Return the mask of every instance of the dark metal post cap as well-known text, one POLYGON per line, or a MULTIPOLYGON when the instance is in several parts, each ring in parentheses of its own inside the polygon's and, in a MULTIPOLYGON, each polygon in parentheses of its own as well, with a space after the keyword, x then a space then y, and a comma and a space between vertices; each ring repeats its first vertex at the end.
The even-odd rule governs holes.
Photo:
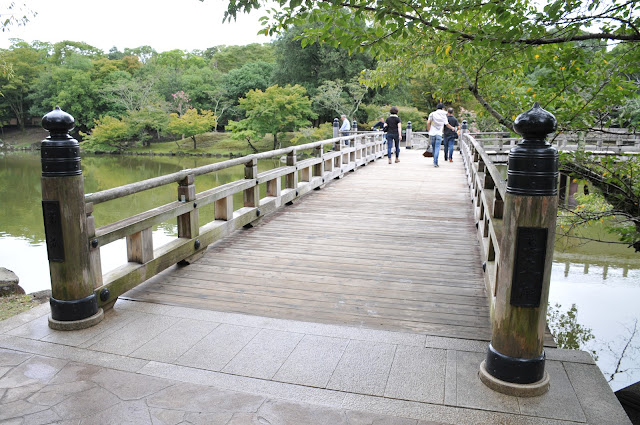
POLYGON ((540 107, 539 103, 536 102, 531 109, 517 116, 514 122, 514 129, 518 134, 522 135, 525 140, 529 139, 538 140, 544 140, 546 136, 556 130, 557 125, 557 121, 554 115, 540 107))
POLYGON ((69 114, 61 110, 59 106, 56 106, 54 110, 50 112, 43 116, 42 121, 42 127, 46 130, 52 133, 58 134, 62 133, 63 134, 67 133, 74 129, 75 125, 75 121, 73 117, 69 114))

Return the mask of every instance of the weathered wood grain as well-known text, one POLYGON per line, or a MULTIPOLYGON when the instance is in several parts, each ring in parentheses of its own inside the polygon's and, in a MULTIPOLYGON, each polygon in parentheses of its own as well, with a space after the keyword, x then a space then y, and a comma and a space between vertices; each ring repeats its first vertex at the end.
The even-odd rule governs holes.
POLYGON ((332 181, 321 189, 266 217, 256 227, 239 230, 210 246, 202 259, 186 267, 170 269, 125 294, 126 298, 165 304, 290 319, 462 338, 489 340, 491 336, 488 305, 471 200, 462 163, 456 153, 453 163, 443 162, 438 169, 417 150, 401 150, 400 163, 389 165, 385 159, 344 174, 344 178, 332 181))

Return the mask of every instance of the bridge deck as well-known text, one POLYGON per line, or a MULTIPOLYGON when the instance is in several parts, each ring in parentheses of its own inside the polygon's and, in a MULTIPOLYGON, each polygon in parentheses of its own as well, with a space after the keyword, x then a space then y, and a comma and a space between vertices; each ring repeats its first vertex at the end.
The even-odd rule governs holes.
POLYGON ((463 166, 457 153, 452 164, 441 159, 440 168, 433 168, 431 159, 422 158, 420 151, 402 149, 401 163, 389 165, 385 158, 334 181, 296 203, 268 217, 257 227, 238 231, 208 249, 204 258, 186 267, 170 269, 127 293, 124 298, 158 303, 282 318, 472 339, 490 340, 490 320, 470 199, 463 166))

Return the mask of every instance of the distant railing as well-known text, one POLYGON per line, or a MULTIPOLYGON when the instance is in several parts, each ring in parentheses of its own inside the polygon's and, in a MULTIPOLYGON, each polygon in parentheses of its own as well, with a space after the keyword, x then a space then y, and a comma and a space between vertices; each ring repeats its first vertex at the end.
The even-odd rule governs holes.
MULTIPOLYGON (((614 154, 640 152, 640 134, 630 132, 626 129, 612 129, 614 128, 601 131, 581 132, 573 132, 563 133, 556 135, 550 135, 549 139, 558 150, 563 151, 574 151, 580 149, 587 151, 601 153, 616 153, 614 154)), ((510 135, 508 132, 480 132, 478 133, 470 133, 485 149, 502 153, 506 152, 518 143, 519 139, 510 135)))

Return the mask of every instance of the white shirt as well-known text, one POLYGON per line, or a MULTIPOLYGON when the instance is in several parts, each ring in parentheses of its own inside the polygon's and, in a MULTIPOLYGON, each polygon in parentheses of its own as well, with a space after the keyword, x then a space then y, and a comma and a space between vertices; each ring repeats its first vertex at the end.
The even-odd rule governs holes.
POLYGON ((343 121, 342 125, 340 129, 340 131, 350 131, 351 128, 349 120, 345 118, 343 121))
POLYGON ((442 136, 444 127, 448 123, 447 114, 445 110, 441 109, 433 112, 429 115, 428 120, 431 120, 431 126, 429 131, 429 135, 432 136, 438 135, 442 136))

